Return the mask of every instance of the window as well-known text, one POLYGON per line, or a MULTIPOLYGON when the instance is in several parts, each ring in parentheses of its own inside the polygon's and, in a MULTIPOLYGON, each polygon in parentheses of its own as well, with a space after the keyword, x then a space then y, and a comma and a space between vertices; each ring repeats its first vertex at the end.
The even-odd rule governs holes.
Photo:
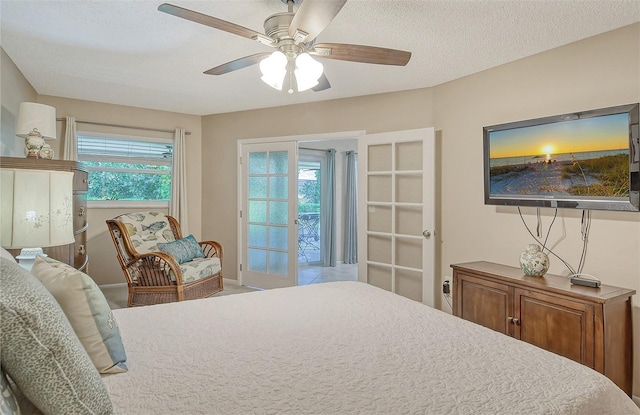
POLYGON ((78 145, 78 158, 84 169, 89 172, 89 188, 87 199, 91 206, 107 206, 111 207, 122 202, 129 206, 137 204, 162 207, 167 205, 170 198, 171 186, 171 172, 173 145, 173 141, 169 139, 157 138, 125 137, 110 136, 88 133, 78 133, 77 137, 78 145))

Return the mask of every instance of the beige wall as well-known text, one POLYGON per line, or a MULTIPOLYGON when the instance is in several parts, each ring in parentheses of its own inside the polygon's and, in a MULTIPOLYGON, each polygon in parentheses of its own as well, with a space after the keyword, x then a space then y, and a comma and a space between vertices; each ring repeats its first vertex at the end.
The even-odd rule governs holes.
MULTIPOLYGON (((77 120, 170 130, 177 128, 184 128, 192 133, 187 138, 187 171, 189 215, 189 232, 197 238, 201 238, 202 203, 201 186, 202 182, 201 151, 201 117, 197 116, 117 105, 40 95, 37 101, 55 107, 57 117, 74 116, 77 120)), ((88 213, 88 224, 89 222, 87 249, 89 256, 89 273, 99 285, 126 282, 117 260, 114 246, 104 221, 132 209, 103 209, 89 208, 88 213)), ((103 127, 79 123, 76 130, 138 136, 154 136, 172 139, 173 134, 109 127, 103 127)), ((63 122, 58 122, 58 139, 53 146, 57 159, 64 144, 63 122)))
MULTIPOLYGON (((451 276, 449 264, 477 260, 485 260, 517 266, 519 255, 532 240, 522 224, 516 208, 485 206, 483 202, 482 126, 640 101, 640 23, 435 87, 434 95, 436 128, 441 131, 442 159, 441 181, 442 239, 441 264, 444 276, 451 276)), ((634 389, 636 395, 640 394, 640 214, 594 211, 584 272, 597 276, 603 283, 635 289, 638 293, 634 298, 634 342, 635 346, 634 389)), ((582 249, 580 211, 560 208, 549 242, 555 252, 576 268, 582 249)), ((551 256, 551 272, 564 275, 569 273, 559 261, 551 256)), ((535 229, 535 209, 523 209, 527 222, 535 229)), ((542 209, 544 228, 549 226, 554 209, 542 209)))
POLYGON ((237 249, 237 173, 237 139, 287 136, 365 130, 370 133, 414 129, 434 125, 431 89, 409 91, 283 107, 205 116, 202 123, 203 143, 203 216, 203 238, 217 240, 224 245, 224 258, 223 271, 225 278, 236 279, 237 249))
MULTIPOLYGON (((39 96, 40 101, 57 107, 59 116, 73 115, 80 119, 121 124, 162 126, 166 128, 185 127, 196 134, 190 136, 189 160, 195 164, 189 174, 193 184, 190 189, 192 228, 196 234, 200 219, 202 238, 221 241, 225 248, 224 277, 235 279, 237 258, 236 143, 238 139, 362 130, 372 133, 435 126, 437 131, 438 180, 439 208, 437 266, 443 279, 450 277, 449 264, 474 260, 486 260, 515 265, 520 253, 531 240, 514 208, 485 206, 483 202, 482 161, 482 126, 493 124, 640 101, 640 23, 432 88, 293 106, 215 115, 202 117, 201 129, 196 117, 126 107, 39 96), (201 208, 197 205, 201 196, 201 208)), ((636 213, 594 212, 584 273, 594 274, 606 284, 619 285, 640 291, 640 216, 636 213)), ((579 211, 561 209, 550 238, 554 251, 576 267, 581 248, 579 211)), ((99 252, 91 253, 91 275, 102 271, 112 253, 108 235, 100 230, 105 219, 117 215, 118 211, 92 211, 88 213, 91 225, 89 246, 99 247, 99 252)), ((636 362, 634 366, 634 394, 640 393, 640 293, 634 297, 634 338, 636 362)), ((3 51, 2 76, 2 101, 4 117, 6 58, 3 51)), ((552 257, 552 273, 567 274, 559 262, 552 257)), ((550 223, 552 209, 542 209, 545 227, 550 223)), ((525 208, 525 219, 534 224, 534 210, 525 208)), ((16 89, 24 96, 29 96, 29 86, 16 89)))
POLYGON ((15 131, 20 102, 37 102, 37 93, 25 78, 8 55, 0 47, 0 82, 1 86, 0 90, 1 112, 0 119, 1 123, 0 138, 0 156, 11 157, 24 157, 24 139, 20 138, 15 135, 15 131))

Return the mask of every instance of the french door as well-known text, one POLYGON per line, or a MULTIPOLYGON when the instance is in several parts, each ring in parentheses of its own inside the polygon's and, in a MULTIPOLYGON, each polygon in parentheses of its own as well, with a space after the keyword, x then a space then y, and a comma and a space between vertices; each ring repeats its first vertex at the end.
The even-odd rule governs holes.
POLYGON ((432 306, 435 301, 435 239, 434 235, 435 215, 435 132, 432 128, 368 135, 359 139, 358 146, 358 190, 359 208, 358 256, 359 260, 358 271, 360 280, 432 306))
POLYGON ((270 143, 242 144, 242 197, 241 220, 243 237, 241 267, 243 285, 265 288, 276 288, 297 285, 297 277, 298 242, 297 233, 297 141, 270 143))

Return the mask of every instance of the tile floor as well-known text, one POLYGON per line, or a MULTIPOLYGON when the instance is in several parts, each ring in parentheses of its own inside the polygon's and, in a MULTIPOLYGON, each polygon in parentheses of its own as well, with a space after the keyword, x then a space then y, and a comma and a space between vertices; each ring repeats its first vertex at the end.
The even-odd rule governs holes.
POLYGON ((301 264, 299 265, 298 274, 298 285, 304 285, 334 281, 358 281, 357 270, 357 264, 344 264, 340 263, 335 267, 327 267, 301 264))

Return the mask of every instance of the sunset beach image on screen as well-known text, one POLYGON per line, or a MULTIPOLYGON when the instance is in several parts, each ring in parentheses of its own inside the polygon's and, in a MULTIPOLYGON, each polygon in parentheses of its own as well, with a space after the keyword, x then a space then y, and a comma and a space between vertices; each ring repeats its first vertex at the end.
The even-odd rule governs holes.
POLYGON ((490 143, 490 194, 495 195, 507 194, 521 196, 525 198, 529 195, 584 197, 600 196, 616 198, 629 198, 629 114, 622 113, 582 119, 578 119, 491 132, 489 137, 490 143))

